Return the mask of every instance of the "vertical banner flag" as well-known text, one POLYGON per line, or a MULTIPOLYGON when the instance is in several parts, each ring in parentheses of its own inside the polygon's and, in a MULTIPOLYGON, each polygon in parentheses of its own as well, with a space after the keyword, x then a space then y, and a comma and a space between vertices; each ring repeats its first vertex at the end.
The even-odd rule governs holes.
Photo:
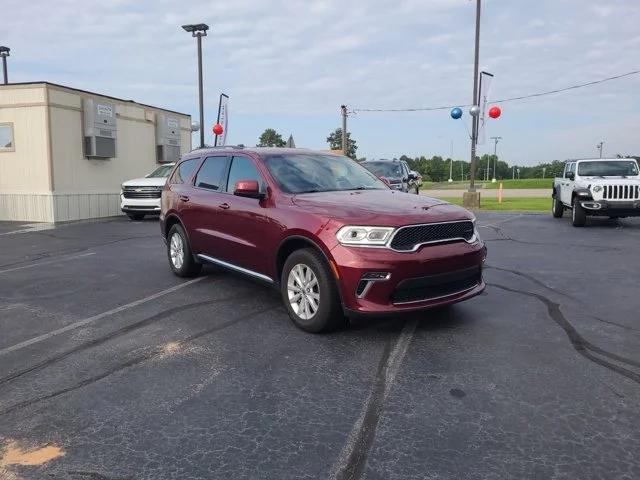
POLYGON ((487 72, 482 71, 480 77, 479 100, 478 104, 480 108, 480 111, 478 119, 477 142, 476 143, 481 145, 485 143, 486 136, 485 131, 485 125, 486 119, 488 98, 490 93, 493 75, 487 72))
POLYGON ((217 123, 223 127, 223 131, 221 135, 216 135, 214 146, 222 146, 226 145, 226 141, 228 129, 228 117, 229 113, 228 108, 228 104, 229 96, 223 93, 221 93, 219 101, 219 107, 218 112, 217 123))

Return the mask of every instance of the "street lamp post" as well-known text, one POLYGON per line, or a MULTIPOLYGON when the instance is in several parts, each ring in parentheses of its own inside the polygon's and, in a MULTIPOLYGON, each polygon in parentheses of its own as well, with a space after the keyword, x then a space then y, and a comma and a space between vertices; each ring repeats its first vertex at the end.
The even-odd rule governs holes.
POLYGON ((5 46, 0 46, 0 57, 2 57, 3 71, 4 85, 8 84, 7 56, 8 57, 9 56, 10 48, 5 46))
POLYGON ((604 141, 600 141, 596 146, 596 147, 599 151, 599 158, 602 158, 602 154, 604 141))
POLYGON ((199 96, 199 112, 200 134, 200 148, 204 148, 204 122, 203 99, 203 86, 202 63, 202 36, 206 36, 209 26, 203 23, 195 24, 183 25, 182 28, 186 31, 192 33, 192 37, 197 37, 198 63, 198 74, 199 96))
POLYGON ((493 174, 492 183, 496 183, 496 177, 497 157, 497 142, 503 138, 499 136, 495 136, 490 138, 494 140, 494 157, 493 174))
POLYGON ((463 195, 463 203, 465 207, 479 208, 480 204, 479 192, 476 192, 475 183, 476 164, 475 160, 476 154, 476 148, 478 125, 477 107, 478 105, 478 83, 480 32, 481 4, 481 0, 476 0, 475 50, 474 63, 473 93, 472 108, 476 109, 476 114, 472 116, 471 148, 470 179, 469 190, 463 195))

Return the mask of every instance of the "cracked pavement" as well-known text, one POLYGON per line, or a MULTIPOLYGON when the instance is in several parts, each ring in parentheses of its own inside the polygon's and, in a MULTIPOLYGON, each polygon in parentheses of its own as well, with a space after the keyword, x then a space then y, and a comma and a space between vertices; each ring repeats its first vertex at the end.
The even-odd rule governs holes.
POLYGON ((568 220, 542 215, 480 213, 477 221, 489 250, 485 279, 489 285, 483 295, 449 308, 407 317, 354 321, 349 329, 326 335, 310 335, 296 329, 288 319, 276 292, 242 277, 207 266, 200 281, 188 283, 171 275, 156 221, 132 222, 122 219, 70 224, 40 231, 28 225, 0 224, 0 478, 15 479, 385 479, 640 479, 640 219, 589 220, 587 228, 574 229, 568 220), (55 445, 64 454, 35 465, 6 464, 1 453, 9 445, 17 445, 24 451, 55 445))

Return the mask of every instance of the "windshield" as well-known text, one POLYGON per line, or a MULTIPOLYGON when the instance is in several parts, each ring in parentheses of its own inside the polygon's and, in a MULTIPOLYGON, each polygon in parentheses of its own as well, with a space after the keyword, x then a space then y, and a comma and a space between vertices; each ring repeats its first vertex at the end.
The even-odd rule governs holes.
POLYGON ((173 165, 164 165, 159 167, 151 173, 146 176, 146 178, 152 178, 156 177, 161 178, 166 178, 169 174, 173 168, 173 165))
POLYGON ((635 161, 625 160, 621 160, 619 161, 602 161, 582 162, 578 164, 578 175, 583 176, 633 176, 638 175, 638 168, 635 161))
POLYGON ((403 176, 401 167, 399 163, 391 162, 366 162, 362 165, 375 174, 380 177, 395 178, 400 178, 403 176))
POLYGON ((270 155, 265 157, 265 163, 269 171, 283 191, 289 193, 306 193, 332 191, 376 189, 388 189, 386 185, 372 174, 353 160, 343 156, 315 154, 296 154, 292 155, 270 155))

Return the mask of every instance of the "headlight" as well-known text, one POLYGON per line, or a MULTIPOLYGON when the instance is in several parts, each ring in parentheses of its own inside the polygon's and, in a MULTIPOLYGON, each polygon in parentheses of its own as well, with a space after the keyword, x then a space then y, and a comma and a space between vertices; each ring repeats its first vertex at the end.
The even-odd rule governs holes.
POLYGON ((603 190, 603 187, 601 185, 597 185, 592 188, 593 192, 599 192, 603 190))
POLYGON ((339 242, 344 245, 384 246, 393 233, 395 229, 391 227, 350 226, 343 227, 337 232, 336 236, 339 242))

